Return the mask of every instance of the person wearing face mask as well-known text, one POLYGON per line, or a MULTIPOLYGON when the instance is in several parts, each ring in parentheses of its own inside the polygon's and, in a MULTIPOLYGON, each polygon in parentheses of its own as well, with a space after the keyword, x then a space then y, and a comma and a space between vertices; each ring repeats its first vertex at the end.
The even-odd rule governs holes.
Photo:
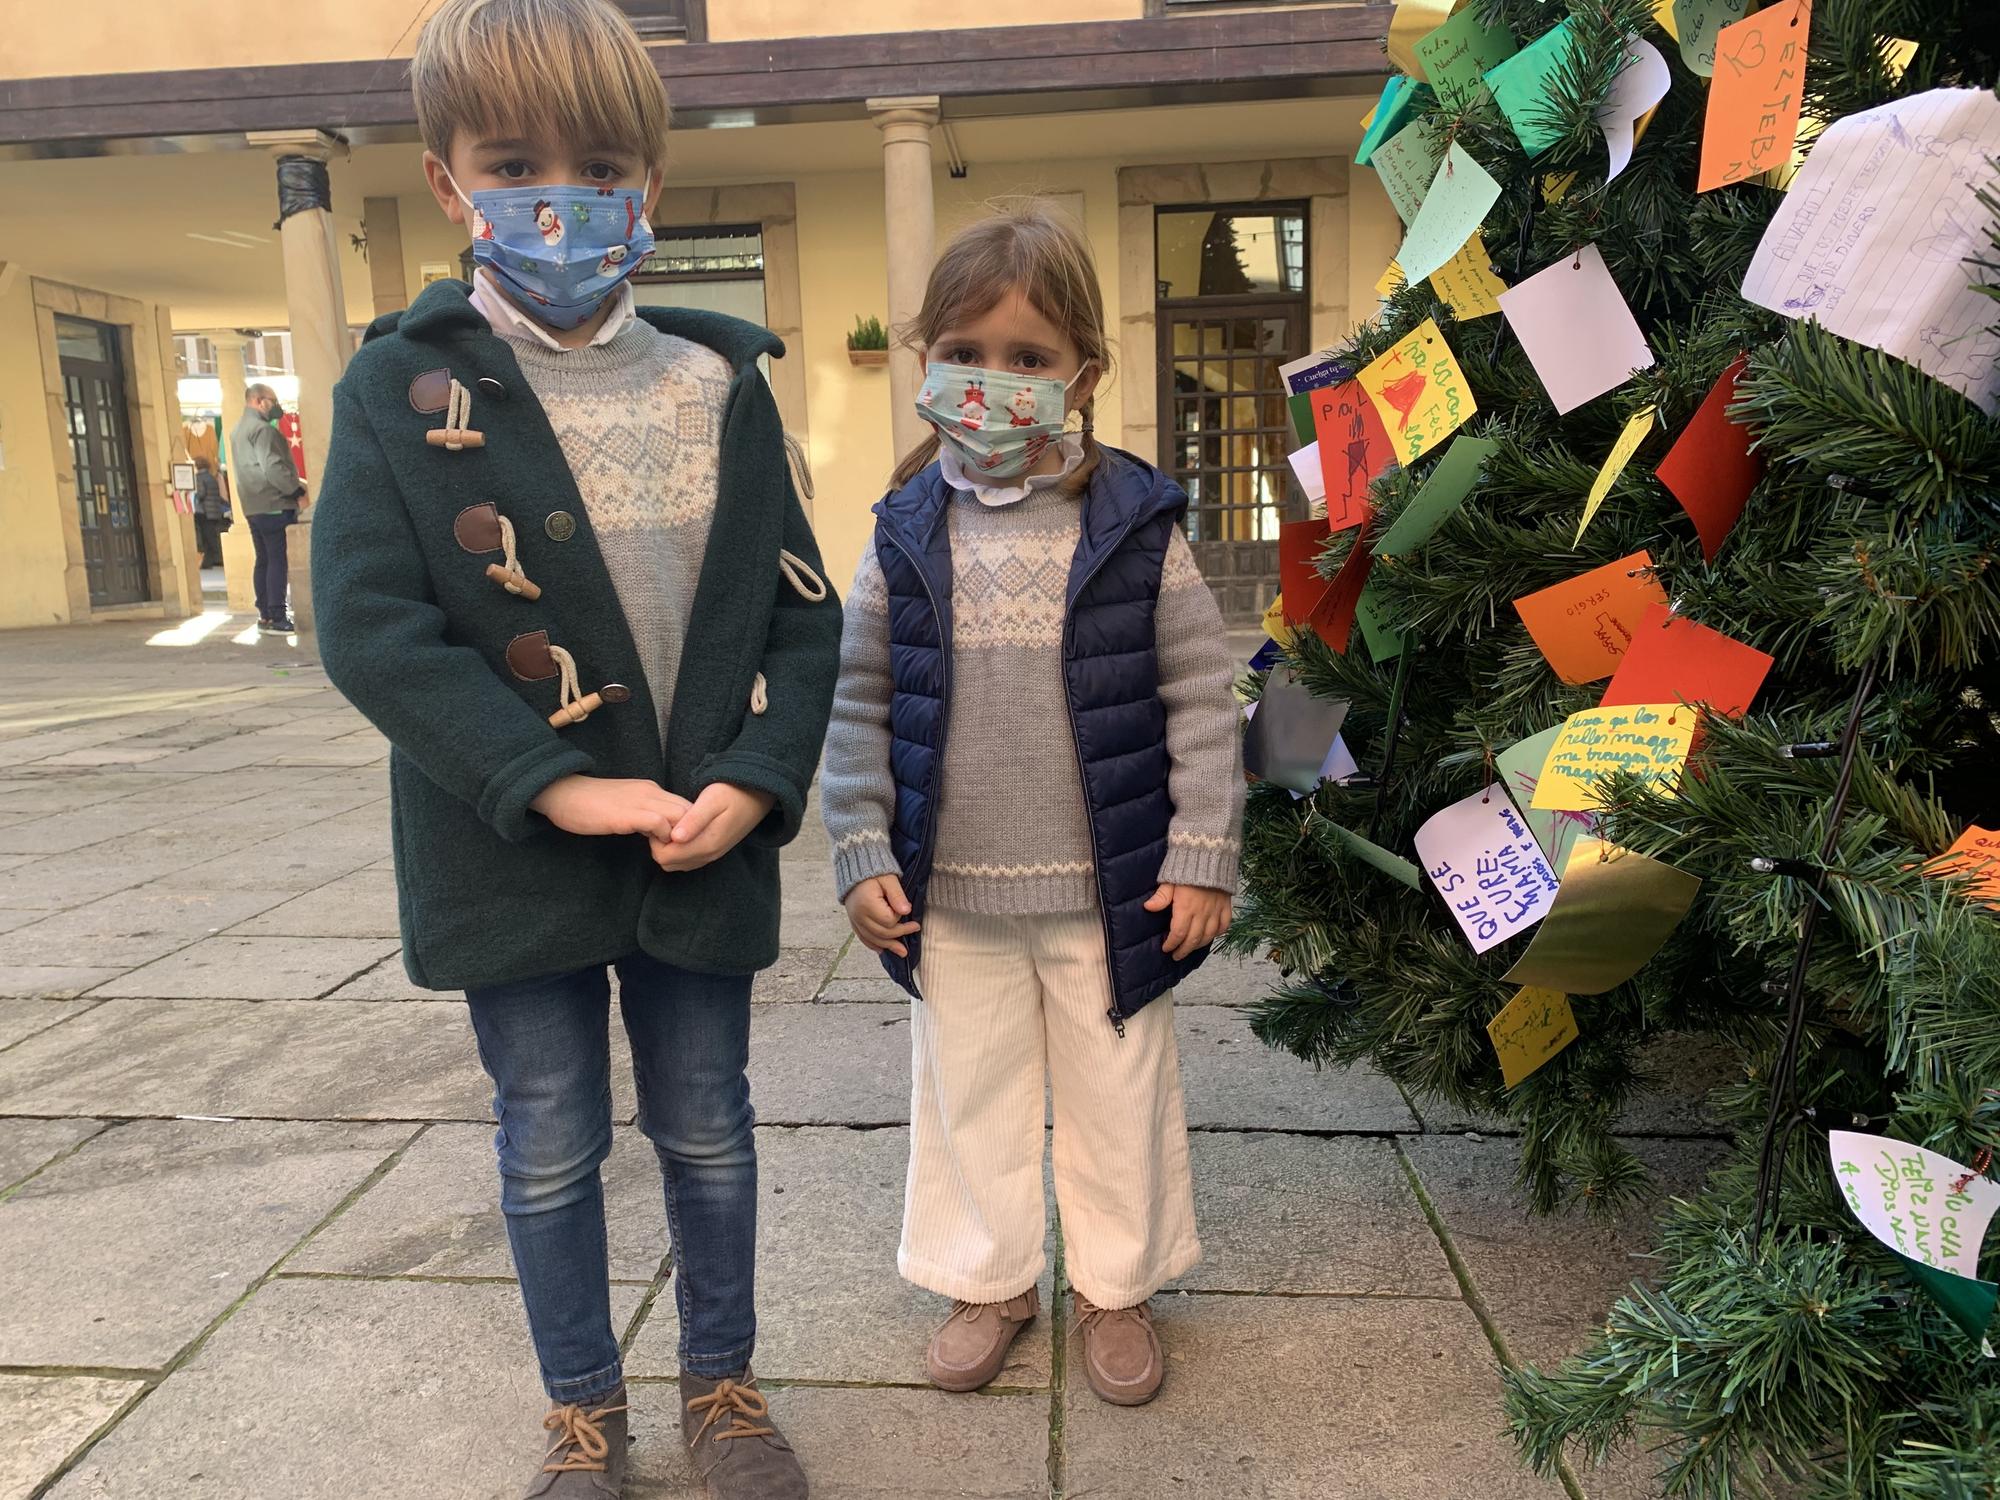
MULTIPOLYGON (((806 1500, 807 1479, 754 1377, 757 1162, 746 1070, 752 977, 778 957, 778 850, 799 832, 830 707, 841 619, 794 485, 776 404, 757 362, 785 351, 766 330, 716 313, 636 306, 629 279, 647 262, 665 152, 666 98, 652 57, 610 0, 447 0, 427 21, 410 67, 428 182, 442 211, 471 241, 474 281, 433 283, 407 311, 377 319, 334 394, 334 429, 313 548, 322 659, 332 680, 391 740, 392 813, 405 967, 420 987, 464 991, 479 1056, 493 1082, 501 1204, 548 1406, 526 1494, 537 1500, 614 1500, 627 1470, 628 1407, 673 1402, 688 1461, 713 1500, 806 1500), (611 972, 638 1089, 638 1125, 656 1149, 674 1248, 680 1370, 674 1386, 626 1386, 612 1311, 601 1171, 611 1140, 611 972)), ((462 1488, 463 1475, 410 1473, 409 1494, 462 1488)))
POLYGON ((899 1270, 954 1305, 929 1342, 926 1369, 941 1389, 968 1392, 1000 1376, 1016 1335, 1039 1313, 1036 1285, 1044 1267, 1044 1089, 1052 1097, 1054 1178, 1088 1384, 1107 1403, 1140 1405, 1159 1391, 1166 1367, 1147 1299, 1200 1258, 1170 997, 1230 922, 1244 796, 1239 725, 1222 619, 1181 531, 1187 496, 1150 464, 1094 442, 1089 413, 1108 358, 1097 276, 1082 236, 1062 219, 1034 210, 999 214, 965 230, 940 254, 909 340, 929 362, 916 405, 936 435, 898 468, 850 594, 822 794, 839 889, 857 937, 914 998, 911 1136, 899 1270))
POLYGON ((288 614, 289 573, 287 532, 306 503, 307 492, 291 455, 290 446, 277 425, 284 412, 273 388, 260 383, 246 389, 244 413, 232 435, 229 450, 237 501, 252 535, 254 553, 253 576, 260 631, 289 632, 296 629, 288 614))

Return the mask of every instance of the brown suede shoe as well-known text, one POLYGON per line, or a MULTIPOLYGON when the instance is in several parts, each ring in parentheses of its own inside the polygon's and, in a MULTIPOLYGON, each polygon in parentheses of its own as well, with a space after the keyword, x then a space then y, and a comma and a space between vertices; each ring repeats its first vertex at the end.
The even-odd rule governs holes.
POLYGON ((629 1448, 626 1394, 622 1387, 599 1401, 582 1405, 555 1405, 541 1423, 555 1437, 544 1458, 542 1471, 526 1492, 526 1500, 614 1500, 622 1493, 629 1448))
POLYGON ((1013 1340, 1039 1313, 1038 1289, 1030 1287, 1026 1292, 1000 1303, 955 1302, 951 1315, 932 1335, 926 1357, 927 1376, 936 1387, 949 1392, 970 1392, 989 1384, 1002 1370, 1013 1340))
POLYGON ((739 1376, 710 1381, 683 1369, 679 1377, 683 1432, 692 1465, 706 1485, 711 1500, 807 1500, 809 1486, 796 1456, 770 1419, 766 1398, 756 1387, 754 1375, 746 1368, 739 1376))
POLYGON ((1122 1406, 1140 1406, 1156 1397, 1164 1377, 1163 1355, 1147 1303, 1124 1309, 1107 1309, 1095 1306, 1079 1293, 1074 1298, 1075 1315, 1082 1328, 1083 1360, 1088 1384, 1104 1402, 1122 1406))

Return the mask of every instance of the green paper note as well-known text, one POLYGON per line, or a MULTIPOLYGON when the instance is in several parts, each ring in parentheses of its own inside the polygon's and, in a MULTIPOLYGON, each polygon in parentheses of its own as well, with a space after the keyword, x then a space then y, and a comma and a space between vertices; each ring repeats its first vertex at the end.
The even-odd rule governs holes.
POLYGON ((1412 282, 1427 278, 1453 258, 1479 228, 1500 195, 1500 185, 1455 141, 1429 184, 1395 260, 1405 279, 1412 282))
POLYGON ((1309 392, 1300 392, 1287 398, 1287 406, 1294 431, 1301 445, 1317 441, 1309 392))
POLYGON ((1496 764, 1501 781, 1523 815, 1553 869, 1561 872, 1576 842, 1590 828, 1589 816, 1534 808, 1531 801, 1543 767, 1563 726, 1558 725, 1522 740, 1497 755, 1496 764))
POLYGON ((1370 165, 1375 150, 1410 121, 1432 97, 1430 90, 1406 76, 1398 74, 1387 81, 1371 122, 1366 130, 1355 155, 1356 165, 1370 165))
POLYGON ((1416 118, 1374 151, 1371 163, 1401 220, 1408 226, 1416 217, 1442 161, 1442 149, 1436 134, 1425 120, 1416 118))
POLYGON ((1427 476, 1412 499, 1375 545, 1376 556, 1403 557, 1425 544, 1443 522, 1466 498, 1479 477, 1482 465, 1498 450, 1497 441, 1457 436, 1427 476))
POLYGON ((1561 138, 1561 131, 1547 121, 1550 91, 1556 75, 1572 58, 1576 40, 1568 19, 1486 73, 1485 80, 1524 150, 1533 158, 1561 138))
POLYGON ((1681 56, 1691 71, 1704 78, 1713 76, 1717 35, 1723 27, 1742 19, 1749 11, 1749 0, 1673 0, 1672 6, 1681 56))
POLYGON ((1518 41, 1504 24, 1486 25, 1480 5, 1472 5, 1454 15, 1415 45, 1415 52, 1444 109, 1455 112, 1468 105, 1483 85, 1483 75, 1518 51, 1518 41))
POLYGON ((1983 1339, 1990 1330, 2000 1298, 2000 1284, 1966 1277, 1933 1267, 1899 1252, 1893 1252, 1904 1263, 1915 1279, 1954 1323, 1972 1339, 1983 1339))
POLYGON ((1372 660, 1379 664, 1395 659, 1404 649, 1403 638, 1384 623, 1377 603, 1373 596, 1372 584, 1365 588, 1356 608, 1356 622, 1361 631, 1372 660))
POLYGON ((1415 890, 1422 890, 1420 872, 1415 864, 1368 840, 1337 823, 1330 822, 1329 826, 1337 840, 1351 853, 1363 862, 1415 890))

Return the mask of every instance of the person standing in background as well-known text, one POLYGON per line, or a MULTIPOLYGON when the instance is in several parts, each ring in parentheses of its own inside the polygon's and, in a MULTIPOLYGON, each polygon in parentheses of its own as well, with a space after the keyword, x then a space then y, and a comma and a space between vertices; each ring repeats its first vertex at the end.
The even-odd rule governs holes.
POLYGON ((255 595, 261 629, 288 632, 296 628, 287 611, 289 575, 286 529, 296 523, 298 512, 306 503, 306 490, 277 423, 284 413, 277 394, 268 385, 256 384, 245 390, 246 409, 232 436, 230 452, 236 475, 237 498, 251 531, 254 548, 255 595))
POLYGON ((193 461, 196 472, 194 495, 194 518, 203 569, 223 566, 221 535, 233 525, 233 513, 215 472, 213 461, 205 456, 196 456, 193 461))

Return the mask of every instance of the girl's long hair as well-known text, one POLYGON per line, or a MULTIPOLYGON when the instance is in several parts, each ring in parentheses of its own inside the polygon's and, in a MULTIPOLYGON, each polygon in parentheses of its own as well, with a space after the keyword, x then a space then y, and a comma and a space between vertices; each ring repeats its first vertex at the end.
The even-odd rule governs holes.
MULTIPOLYGON (((898 343, 921 358, 946 331, 991 310, 1011 289, 1018 287, 1032 305, 1072 342, 1084 360, 1098 364, 1100 390, 1112 367, 1105 330, 1101 292, 1090 250, 1080 231, 1064 217, 1031 203, 1007 207, 959 232, 939 256, 931 272, 922 307, 915 320, 897 330, 898 343)), ((1060 486, 1066 493, 1081 493, 1100 457, 1093 433, 1095 391, 1079 408, 1083 423, 1084 460, 1060 486)), ((937 458, 940 442, 934 431, 895 468, 891 483, 896 488, 907 483, 937 458)))

